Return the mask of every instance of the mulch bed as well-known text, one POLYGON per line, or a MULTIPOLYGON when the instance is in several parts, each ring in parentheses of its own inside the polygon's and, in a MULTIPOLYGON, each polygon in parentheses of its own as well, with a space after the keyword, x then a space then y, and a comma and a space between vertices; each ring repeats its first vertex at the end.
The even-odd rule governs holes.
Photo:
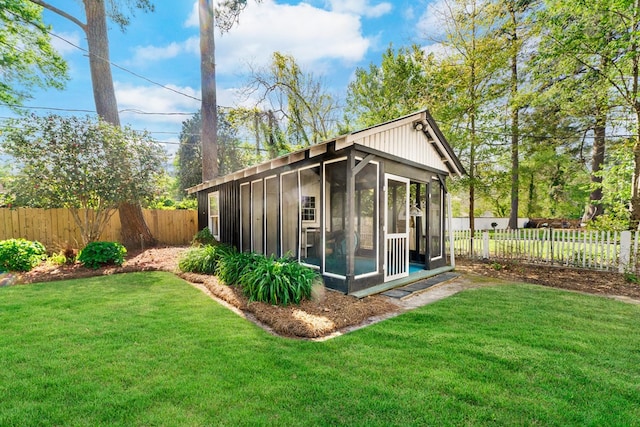
POLYGON ((623 274, 615 272, 600 271, 559 266, 520 264, 505 262, 498 262, 483 260, 472 260, 464 258, 456 258, 456 270, 511 281, 538 284, 546 286, 602 295, 616 295, 640 299, 640 285, 626 280, 623 274))

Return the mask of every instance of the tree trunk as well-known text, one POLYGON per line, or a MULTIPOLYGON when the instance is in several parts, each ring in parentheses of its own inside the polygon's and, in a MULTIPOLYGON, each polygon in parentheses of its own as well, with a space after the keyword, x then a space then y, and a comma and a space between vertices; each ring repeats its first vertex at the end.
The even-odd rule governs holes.
MULTIPOLYGON (((88 0, 83 0, 87 22, 85 29, 89 53, 89 59, 96 112, 101 118, 114 125, 119 126, 120 122, 112 76, 110 67, 108 38, 105 6, 104 1, 88 0)), ((153 246, 156 242, 144 220, 139 202, 124 202, 118 208, 121 224, 121 243, 128 247, 153 246)))
POLYGON ((635 141, 633 149, 634 161, 634 168, 632 185, 631 204, 631 208, 630 229, 638 229, 640 222, 640 101, 636 105, 636 130, 635 141))
POLYGON ((215 178, 218 174, 217 154, 218 149, 217 138, 217 124, 216 107, 217 109, 215 74, 215 51, 214 28, 213 0, 199 0, 200 47, 201 60, 202 112, 202 128, 201 132, 202 154, 202 182, 215 178))
POLYGON ((594 130, 594 143, 592 151, 592 165, 590 178, 592 190, 590 194, 589 203, 586 208, 582 218, 583 223, 594 219, 603 213, 603 207, 601 203, 603 194, 602 187, 602 182, 603 178, 600 173, 604 165, 606 141, 605 133, 606 129, 606 115, 599 106, 596 109, 596 116, 594 130))
POLYGON ((511 41, 512 46, 511 59, 511 207, 508 228, 515 230, 518 226, 519 196, 519 109, 517 97, 518 93, 518 59, 517 55, 518 51, 517 45, 518 45, 517 29, 516 14, 514 9, 510 9, 511 22, 513 27, 513 31, 511 41))

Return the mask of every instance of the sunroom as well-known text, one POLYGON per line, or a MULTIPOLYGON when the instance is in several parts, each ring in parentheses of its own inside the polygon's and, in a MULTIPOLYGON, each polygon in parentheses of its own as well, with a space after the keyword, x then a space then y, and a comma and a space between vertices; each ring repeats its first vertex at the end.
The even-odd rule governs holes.
POLYGON ((465 170, 426 109, 407 116, 363 130, 350 133, 305 149, 201 184, 188 190, 198 196, 199 228, 208 227, 219 241, 233 245, 242 251, 250 251, 278 257, 291 257, 306 265, 319 271, 328 287, 350 294, 365 294, 369 291, 380 291, 451 268, 445 249, 447 177, 462 175, 465 170))

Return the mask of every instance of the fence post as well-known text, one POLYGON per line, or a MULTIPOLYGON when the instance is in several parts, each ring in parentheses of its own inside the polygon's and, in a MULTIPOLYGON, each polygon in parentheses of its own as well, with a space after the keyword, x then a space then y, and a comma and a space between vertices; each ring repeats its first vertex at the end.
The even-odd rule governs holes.
POLYGON ((483 259, 489 259, 489 234, 487 230, 483 231, 483 259))
POLYGON ((618 261, 618 272, 623 273, 629 270, 629 262, 631 259, 631 233, 628 229, 620 233, 620 257, 618 261))
POLYGON ((628 271, 629 267, 631 250, 631 232, 627 230, 621 232, 620 239, 620 253, 619 258, 618 269, 619 273, 623 273, 628 271))

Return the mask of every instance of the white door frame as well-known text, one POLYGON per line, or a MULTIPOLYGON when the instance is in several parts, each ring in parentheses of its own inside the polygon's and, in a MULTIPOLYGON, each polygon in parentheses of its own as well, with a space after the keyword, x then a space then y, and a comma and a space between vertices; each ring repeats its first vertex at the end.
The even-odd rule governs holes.
POLYGON ((409 233, 408 220, 410 189, 410 179, 390 174, 385 174, 384 196, 385 200, 384 241, 384 280, 385 282, 409 276, 409 233), (389 218, 388 200, 389 194, 389 180, 405 183, 405 196, 404 207, 399 210, 399 214, 404 211, 405 219, 405 223, 404 232, 398 233, 392 233, 388 230, 389 218))

